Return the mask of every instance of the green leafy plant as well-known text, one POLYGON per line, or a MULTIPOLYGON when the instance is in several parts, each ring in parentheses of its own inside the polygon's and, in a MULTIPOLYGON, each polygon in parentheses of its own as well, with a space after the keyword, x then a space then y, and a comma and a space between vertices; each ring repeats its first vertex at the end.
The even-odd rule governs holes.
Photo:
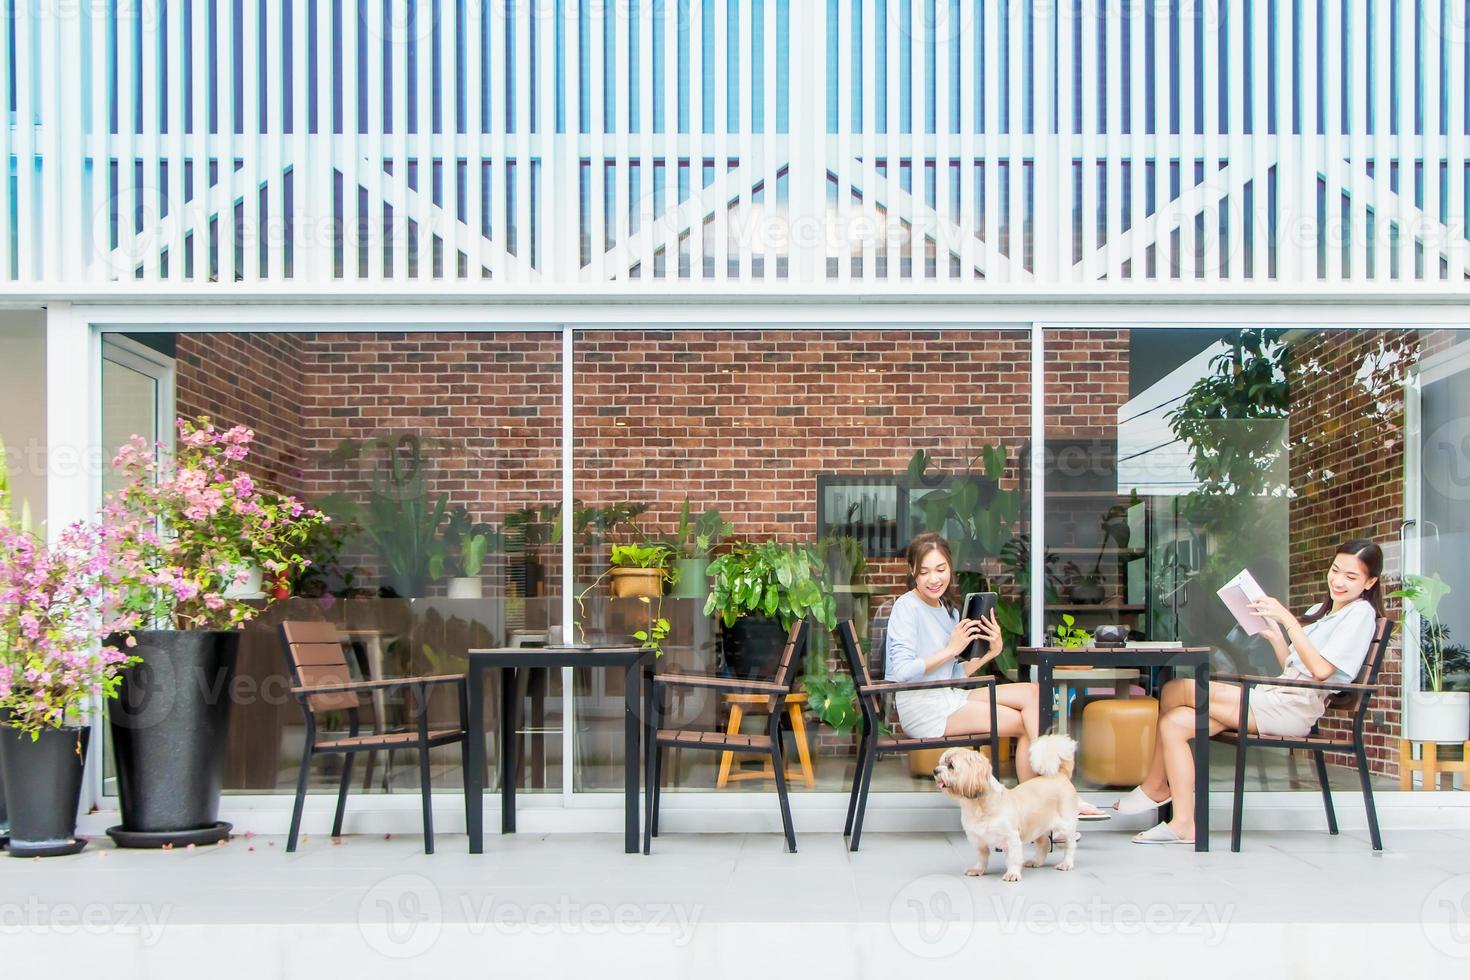
MULTIPOLYGON (((677 571, 669 567, 673 559, 673 551, 669 546, 658 543, 646 545, 614 545, 611 550, 608 567, 577 595, 580 614, 580 627, 585 641, 585 624, 589 618, 585 603, 586 596, 616 568, 623 567, 661 569, 670 581, 677 580, 677 571)), ((632 632, 633 638, 638 640, 643 649, 653 650, 656 656, 663 656, 662 641, 667 638, 672 624, 661 615, 662 595, 652 613, 648 628, 632 632)), ((640 602, 649 603, 648 596, 639 596, 640 602)))
POLYGON ((415 433, 402 433, 339 443, 330 458, 337 464, 357 463, 370 465, 370 488, 364 501, 342 492, 322 499, 321 506, 334 520, 348 525, 370 545, 385 565, 380 593, 387 597, 412 597, 425 595, 437 563, 442 561, 447 550, 439 529, 446 516, 447 494, 441 493, 431 498, 428 486, 428 441, 415 433))
POLYGON ((809 710, 816 719, 832 728, 839 735, 846 735, 862 724, 856 685, 851 675, 845 672, 833 672, 828 665, 826 656, 812 652, 808 657, 802 683, 807 694, 809 710))
POLYGON ((467 508, 458 505, 449 514, 443 536, 444 552, 431 557, 430 574, 436 579, 446 577, 478 577, 488 554, 503 550, 504 535, 491 523, 475 523, 467 508))
POLYGON ((1402 588, 1389 593, 1389 597, 1406 599, 1420 618, 1422 630, 1421 651, 1421 667, 1424 687, 1431 692, 1440 693, 1444 691, 1446 652, 1444 644, 1450 631, 1438 619, 1438 609, 1442 599, 1453 590, 1436 571, 1433 575, 1405 574, 1402 588))
POLYGON ((808 615, 829 631, 836 628, 836 604, 825 579, 825 566, 810 547, 769 542, 754 544, 742 542, 712 561, 709 570, 713 587, 704 609, 704 615, 719 614, 727 628, 743 615, 767 616, 776 619, 784 631, 808 615))
POLYGON ((613 567, 656 569, 668 569, 674 558, 674 550, 667 545, 659 543, 615 545, 611 548, 610 563, 613 567))
POLYGON ((1092 637, 1088 630, 1076 627, 1074 617, 1069 614, 1063 614, 1061 623, 1055 627, 1054 636, 1056 645, 1065 649, 1073 649, 1086 647, 1091 643, 1092 637))
MULTIPOLYGON (((663 655, 662 641, 667 638, 670 628, 669 620, 661 616, 661 599, 660 609, 655 611, 648 628, 634 631, 632 635, 634 639, 638 640, 642 649, 652 650, 657 658, 663 655)), ((648 597, 639 597, 641 601, 648 602, 648 597)))
POLYGON ((867 561, 862 542, 849 535, 835 535, 819 539, 814 546, 815 553, 824 559, 829 581, 833 583, 860 586, 866 581, 867 561))
POLYGON ((670 546, 678 559, 692 559, 707 558, 723 539, 733 532, 733 525, 723 520, 721 513, 718 509, 711 508, 692 518, 689 498, 686 494, 681 507, 679 522, 670 546))

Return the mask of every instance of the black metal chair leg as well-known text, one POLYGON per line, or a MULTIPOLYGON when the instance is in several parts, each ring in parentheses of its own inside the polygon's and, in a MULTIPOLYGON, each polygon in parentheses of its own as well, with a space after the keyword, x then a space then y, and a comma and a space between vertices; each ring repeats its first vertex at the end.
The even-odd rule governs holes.
POLYGON ((771 752, 775 783, 788 851, 795 854, 797 848, 785 774, 785 765, 781 750, 779 736, 779 722, 771 724, 772 737, 771 752))
MULTIPOLYGON (((470 741, 471 733, 467 731, 461 745, 462 773, 467 774, 463 782, 468 783, 467 775, 470 768, 470 741)), ((469 825, 471 808, 474 804, 466 785, 463 792, 466 816, 467 830, 469 825)), ((482 781, 481 786, 486 784, 482 781)))
POLYGON ((1317 775, 1321 789, 1330 834, 1335 835, 1339 833, 1329 781, 1328 772, 1324 752, 1316 751, 1313 753, 1317 775))
POLYGON ((1243 799, 1247 757, 1247 734, 1242 731, 1237 738, 1231 837, 1231 852, 1240 852, 1241 842, 1243 811, 1243 799))
POLYGON ((657 756, 663 750, 654 737, 646 749, 648 754, 645 764, 645 816, 643 832, 643 852, 646 856, 651 853, 652 828, 656 818, 656 810, 658 802, 655 790, 654 776, 657 756))
POLYGON ((663 752, 655 752, 653 757, 652 778, 651 787, 653 795, 653 805, 649 816, 650 832, 653 837, 659 836, 659 813, 661 806, 661 800, 663 772, 663 752))
POLYGON ((288 833, 287 852, 294 852, 297 847, 307 787, 312 756, 309 744, 305 749, 300 769, 290 828, 288 833))
POLYGON ((432 795, 429 747, 427 742, 422 742, 419 749, 420 773, 423 816, 423 826, 425 850, 425 854, 434 854, 433 820, 432 815, 432 795))
POLYGON ((864 765, 852 832, 849 845, 849 850, 854 852, 859 849, 861 836, 872 773, 875 765, 877 753, 877 745, 870 746, 864 765))
POLYGON ((365 793, 372 789, 372 782, 376 767, 377 750, 374 749, 366 751, 367 759, 363 784, 362 788, 365 793))
POLYGON ((1378 851, 1383 850, 1366 753, 1363 745, 1360 740, 1356 747, 1356 755, 1360 779, 1373 850, 1378 851))
POLYGON ((851 836, 863 768, 869 741, 865 733, 860 739, 855 764, 852 787, 850 794, 843 834, 845 838, 851 836))
POLYGON ((341 836, 347 798, 350 786, 355 753, 347 751, 344 755, 343 767, 332 831, 332 836, 337 837, 341 836))

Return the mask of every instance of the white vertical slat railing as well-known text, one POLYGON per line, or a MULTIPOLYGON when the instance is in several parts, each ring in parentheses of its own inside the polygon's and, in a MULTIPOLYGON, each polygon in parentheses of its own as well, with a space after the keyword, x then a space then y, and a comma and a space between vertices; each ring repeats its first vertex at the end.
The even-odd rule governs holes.
POLYGON ((115 4, 19 4, 0 26, 0 92, 0 285, 62 291, 82 286, 160 292, 213 282, 219 289, 432 292, 456 280, 492 290, 591 284, 636 293, 696 290, 704 279, 901 294, 916 280, 968 295, 994 288, 1174 291, 1193 283, 1324 294, 1367 285, 1419 294, 1463 289, 1470 270, 1467 230, 1466 19, 1460 2, 1249 3, 1244 0, 710 0, 556 4, 540 0, 246 0, 240 6, 221 0, 120 0, 115 4))

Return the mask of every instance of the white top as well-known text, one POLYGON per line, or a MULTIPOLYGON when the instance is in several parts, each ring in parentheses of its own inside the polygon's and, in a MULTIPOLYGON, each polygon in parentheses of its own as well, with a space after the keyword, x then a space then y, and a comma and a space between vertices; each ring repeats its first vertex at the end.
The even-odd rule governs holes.
MULTIPOLYGON (((1343 684, 1352 683, 1362 666, 1375 635, 1376 627, 1376 614, 1369 600, 1359 598, 1341 609, 1303 627, 1304 632, 1321 656, 1337 668, 1326 682, 1343 684)), ((1312 679, 1312 674, 1305 666, 1293 646, 1284 666, 1283 677, 1312 679)), ((1315 612, 1323 604, 1317 603, 1308 610, 1307 615, 1315 612)))
POLYGON ((961 678, 966 676, 957 658, 950 660, 925 673, 922 661, 947 646, 952 631, 959 623, 959 611, 929 605, 911 590, 895 600, 888 622, 885 658, 885 679, 896 682, 961 678))

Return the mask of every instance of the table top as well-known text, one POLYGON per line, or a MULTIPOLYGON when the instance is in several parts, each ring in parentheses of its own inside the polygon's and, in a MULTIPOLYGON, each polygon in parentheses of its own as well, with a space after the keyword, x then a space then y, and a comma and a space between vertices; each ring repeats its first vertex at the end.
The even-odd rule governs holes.
POLYGON ((1182 663, 1206 663, 1214 648, 1205 646, 1165 648, 1092 647, 1065 649, 1053 646, 1038 647, 1018 647, 1017 652, 1017 664, 1028 666, 1037 665, 1043 660, 1054 667, 1065 664, 1069 661, 1102 668, 1132 666, 1166 666, 1182 663))
POLYGON ((562 645, 539 647, 505 647, 472 649, 468 651, 470 667, 519 666, 578 666, 629 665, 654 656, 655 651, 631 644, 607 645, 584 644, 578 645, 562 645))

